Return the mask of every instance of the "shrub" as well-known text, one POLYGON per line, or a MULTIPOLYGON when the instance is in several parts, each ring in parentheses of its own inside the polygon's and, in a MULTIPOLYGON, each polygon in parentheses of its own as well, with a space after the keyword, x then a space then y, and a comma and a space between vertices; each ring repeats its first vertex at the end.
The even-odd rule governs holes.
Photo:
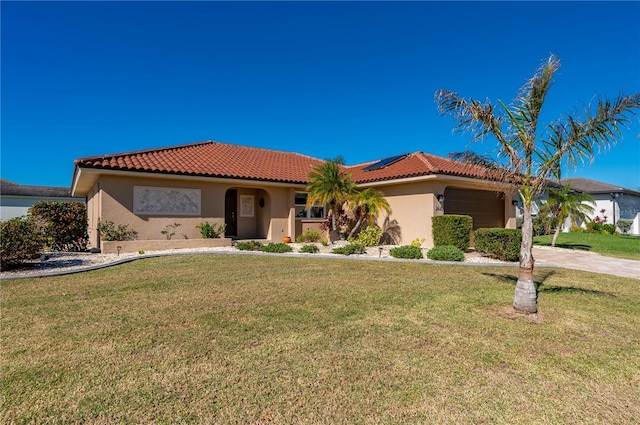
POLYGON ((108 241, 123 241, 135 239, 137 235, 137 231, 130 229, 128 225, 116 225, 111 221, 106 221, 102 222, 99 222, 97 228, 100 234, 101 240, 108 241))
POLYGON ((247 241, 243 242, 240 242, 235 245, 236 249, 246 251, 256 251, 260 250, 263 245, 261 242, 257 241, 247 241))
POLYGON ((434 245, 439 246, 453 245, 463 251, 469 248, 472 225, 472 219, 470 216, 458 215, 442 215, 432 217, 432 225, 434 245))
POLYGON ((444 245, 442 246, 438 246, 431 249, 427 252, 427 257, 432 260, 445 261, 464 261, 464 254, 462 250, 455 246, 449 245, 444 245))
POLYGON ((310 244, 309 245, 305 245, 300 248, 299 252, 304 253, 317 253, 320 251, 319 250, 318 246, 310 244))
POLYGON ((554 225, 557 221, 551 216, 540 215, 536 215, 536 216, 532 218, 533 234, 535 236, 549 235, 555 227, 554 225))
POLYGON ((226 228, 226 223, 218 224, 214 223, 213 225, 206 221, 196 226, 200 231, 203 238, 218 238, 225 232, 226 228))
POLYGON ((395 258, 414 259, 420 259, 424 258, 421 248, 417 247, 414 245, 399 246, 401 247, 392 248, 390 251, 390 255, 395 258))
POLYGON ((308 229, 296 237, 296 242, 298 243, 309 242, 317 242, 321 240, 322 236, 322 235, 319 230, 312 229, 308 229))
POLYGON ((633 220, 625 219, 619 219, 617 223, 617 225, 620 230, 623 234, 625 234, 631 229, 633 222, 633 220))
POLYGON ((603 224, 602 223, 600 232, 603 234, 607 234, 611 235, 615 234, 616 230, 616 229, 615 225, 611 224, 603 224))
POLYGON ((87 219, 87 212, 84 204, 77 202, 64 202, 42 201, 36 203, 29 208, 29 214, 35 218, 39 222, 45 237, 48 241, 49 248, 55 251, 82 251, 86 250, 88 244, 87 219))
POLYGON ((164 234, 167 240, 171 240, 171 237, 175 235, 177 227, 181 226, 181 223, 176 223, 165 226, 160 232, 163 236, 164 234))
POLYGON ((42 234, 37 225, 35 218, 31 216, 23 216, 14 218, 0 223, 0 270, 6 270, 15 267, 31 259, 41 251, 45 242, 42 234))
POLYGON ((383 234, 382 230, 378 227, 373 225, 367 227, 360 232, 357 237, 351 240, 351 242, 356 242, 368 247, 378 245, 383 234))
POLYGON ((360 243, 354 242, 349 244, 342 247, 332 249, 332 253, 337 254, 345 255, 360 254, 364 254, 366 251, 366 247, 360 243))
POLYGON ((264 252, 275 253, 281 253, 292 252, 293 250, 291 246, 285 243, 270 243, 268 244, 260 247, 260 251, 264 252))
POLYGON ((475 230, 474 239, 474 243, 476 251, 481 252, 495 258, 505 261, 519 261, 520 251, 522 239, 522 231, 518 229, 490 228, 484 228, 475 230))
POLYGON ((417 238, 411 241, 410 245, 418 248, 421 248, 425 240, 425 238, 417 238))

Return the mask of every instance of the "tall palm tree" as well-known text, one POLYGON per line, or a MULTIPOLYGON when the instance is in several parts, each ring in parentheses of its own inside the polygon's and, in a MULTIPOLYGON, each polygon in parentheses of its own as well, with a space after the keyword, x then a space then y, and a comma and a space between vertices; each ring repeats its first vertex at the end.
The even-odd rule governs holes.
POLYGON ((349 205, 356 213, 358 219, 348 237, 352 237, 360 227, 365 220, 371 225, 374 221, 383 211, 390 215, 391 211, 391 208, 387 200, 381 192, 372 188, 367 188, 353 195, 349 200, 349 205))
POLYGON ((539 210, 538 214, 551 216, 556 218, 557 224, 552 241, 552 246, 555 247, 561 228, 567 219, 570 219, 572 225, 576 225, 580 222, 586 222, 590 221, 589 215, 593 213, 595 204, 591 195, 585 193, 572 190, 570 184, 556 188, 550 186, 547 188, 548 194, 548 200, 539 210))
POLYGON ((334 240, 337 232, 336 219, 342 206, 357 190, 355 183, 352 180, 350 175, 345 173, 339 163, 334 160, 328 160, 321 164, 314 167, 308 176, 309 182, 306 189, 309 193, 307 199, 307 206, 311 206, 317 203, 322 204, 328 204, 331 217, 332 229, 332 233, 329 239, 334 240))
POLYGON ((537 290, 533 280, 534 259, 532 253, 533 236, 532 221, 532 202, 535 195, 544 189, 547 179, 561 166, 575 166, 588 160, 592 161, 598 151, 614 144, 623 127, 631 123, 631 116, 636 114, 634 110, 640 107, 640 94, 621 95, 613 101, 599 98, 594 108, 587 106, 582 117, 575 114, 567 114, 539 129, 539 117, 554 76, 560 65, 560 60, 552 54, 524 85, 519 94, 509 106, 500 101, 495 105, 488 101, 482 102, 461 97, 453 91, 440 90, 435 93, 435 98, 440 114, 452 114, 457 123, 455 130, 472 133, 472 141, 479 141, 491 134, 497 141, 497 159, 501 162, 496 174, 498 180, 516 185, 524 205, 519 275, 515 291, 513 306, 518 311, 536 313, 537 309, 537 290))

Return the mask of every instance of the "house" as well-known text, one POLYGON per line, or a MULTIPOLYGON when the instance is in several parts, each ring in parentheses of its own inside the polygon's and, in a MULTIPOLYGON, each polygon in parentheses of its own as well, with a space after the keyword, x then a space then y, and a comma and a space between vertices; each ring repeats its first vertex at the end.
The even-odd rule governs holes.
MULTIPOLYGON (((178 222, 176 238, 201 238, 196 226, 204 221, 227 224, 225 236, 240 239, 264 239, 278 241, 284 236, 295 237, 309 228, 318 228, 326 216, 326 207, 321 204, 307 209, 305 188, 309 172, 323 160, 300 154, 210 141, 183 145, 76 159, 71 194, 87 198, 90 242, 93 247, 101 247, 97 228, 98 221, 112 221, 117 224, 125 224, 138 231, 138 239, 150 240, 162 238, 161 229, 178 222)), ((492 179, 489 170, 420 152, 416 152, 345 167, 360 188, 374 187, 385 195, 392 209, 390 217, 379 217, 379 223, 390 240, 399 244, 407 244, 416 238, 425 238, 425 246, 432 246, 431 217, 440 214, 468 214, 474 218, 474 227, 515 227, 515 208, 512 201, 514 191, 492 179)))
POLYGON ((65 187, 39 186, 21 185, 4 179, 0 179, 0 220, 7 220, 28 214, 28 208, 40 201, 51 201, 62 202, 71 201, 85 203, 85 197, 71 197, 70 188, 65 187))
POLYGON ((633 220, 633 223, 629 234, 640 235, 640 192, 614 185, 584 178, 571 178, 560 180, 563 185, 569 184, 575 190, 586 193, 591 195, 595 203, 594 211, 592 219, 598 216, 603 219, 606 215, 607 223, 615 224, 621 219, 633 220), (604 213, 600 212, 604 209, 604 213))

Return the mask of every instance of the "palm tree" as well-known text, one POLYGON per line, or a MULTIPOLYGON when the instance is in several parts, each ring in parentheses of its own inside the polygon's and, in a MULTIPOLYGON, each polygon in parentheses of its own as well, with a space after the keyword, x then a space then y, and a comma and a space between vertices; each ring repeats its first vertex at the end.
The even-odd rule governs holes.
POLYGON ((391 208, 387 200, 381 192, 372 188, 368 188, 353 195, 349 200, 349 205, 355 212, 358 218, 356 223, 348 236, 352 237, 360 227, 364 220, 367 220, 370 226, 378 216, 384 211, 389 215, 391 212, 391 208))
POLYGON ((598 151, 615 144, 615 138, 621 134, 621 127, 629 124, 635 109, 640 108, 640 94, 621 95, 613 101, 599 98, 594 108, 585 107, 584 117, 567 114, 546 125, 544 131, 538 128, 540 113, 554 76, 560 65, 560 60, 552 54, 525 84, 518 95, 509 106, 498 100, 498 105, 460 97, 457 93, 441 89, 434 94, 440 114, 452 114, 457 123, 455 130, 472 133, 472 141, 480 141, 490 134, 497 139, 497 158, 501 167, 495 169, 495 178, 500 181, 516 185, 523 203, 522 243, 520 253, 519 275, 515 291, 513 306, 518 311, 536 313, 537 309, 537 290, 533 280, 534 259, 532 253, 533 236, 532 227, 532 203, 534 196, 544 189, 547 179, 562 165, 575 167, 587 160, 592 161, 598 151))
POLYGON ((572 225, 578 225, 578 222, 586 222, 590 221, 589 215, 594 212, 594 207, 588 204, 595 205, 592 198, 589 194, 572 190, 570 184, 556 188, 550 186, 547 188, 548 194, 548 200, 539 210, 538 214, 554 217, 557 221, 557 225, 552 240, 552 246, 555 247, 562 226, 567 219, 570 219, 572 225))
POLYGON ((338 162, 334 160, 328 160, 321 164, 314 167, 308 176, 309 182, 306 189, 309 193, 307 199, 307 206, 311 206, 315 204, 328 204, 331 217, 332 229, 332 233, 329 239, 334 240, 337 232, 336 219, 342 206, 357 190, 355 183, 351 180, 351 176, 345 173, 338 162))

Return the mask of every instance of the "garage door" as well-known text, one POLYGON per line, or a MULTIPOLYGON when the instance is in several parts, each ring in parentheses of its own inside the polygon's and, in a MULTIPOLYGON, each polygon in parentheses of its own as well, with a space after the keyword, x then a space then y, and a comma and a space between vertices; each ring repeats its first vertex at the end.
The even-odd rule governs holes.
POLYGON ((504 205, 504 194, 501 192, 448 188, 445 191, 444 210, 445 214, 470 215, 473 219, 473 229, 493 227, 494 228, 505 228, 504 205))

